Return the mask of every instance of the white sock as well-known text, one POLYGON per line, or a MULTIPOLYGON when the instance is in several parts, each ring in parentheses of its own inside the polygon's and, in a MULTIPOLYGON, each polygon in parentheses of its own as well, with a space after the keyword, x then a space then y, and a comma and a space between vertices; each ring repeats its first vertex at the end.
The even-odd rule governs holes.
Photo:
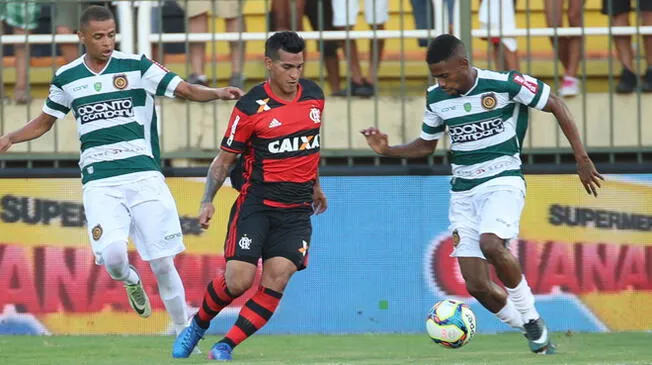
POLYGON ((506 288, 507 291, 511 300, 514 304, 515 308, 520 312, 525 323, 528 323, 529 321, 539 319, 540 316, 535 307, 535 300, 530 288, 524 275, 521 281, 515 288, 506 288))
POLYGON ((513 328, 522 329, 524 324, 522 315, 516 308, 513 302, 508 298, 507 298, 505 306, 498 312, 495 315, 502 321, 513 328))
POLYGON ((137 284, 139 281, 140 280, 138 275, 135 270, 134 270, 131 268, 129 268, 129 273, 126 279, 122 281, 126 282, 125 283, 130 285, 137 284))
POLYGON ((185 300, 185 292, 182 281, 174 265, 172 256, 150 261, 150 265, 155 276, 156 276, 160 295, 165 307, 171 318, 176 332, 178 333, 187 326, 188 317, 187 314, 187 306, 185 300))

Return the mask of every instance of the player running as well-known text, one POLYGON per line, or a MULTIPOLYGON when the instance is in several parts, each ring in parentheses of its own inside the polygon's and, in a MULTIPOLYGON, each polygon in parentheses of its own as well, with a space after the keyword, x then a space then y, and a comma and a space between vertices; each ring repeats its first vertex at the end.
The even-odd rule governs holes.
POLYGON ((231 181, 240 193, 231 210, 225 246, 226 272, 209 283, 200 309, 186 329, 177 338, 173 346, 173 358, 187 358, 209 326, 212 319, 225 307, 251 287, 254 281, 259 257, 263 259, 262 282, 257 292, 242 308, 235 324, 222 339, 212 347, 208 358, 216 360, 232 360, 232 350, 268 322, 279 304, 288 281, 295 272, 306 268, 312 231, 310 215, 323 213, 327 208, 327 202, 319 184, 318 167, 319 160, 321 116, 324 106, 324 92, 314 82, 300 78, 304 65, 303 53, 305 45, 303 39, 293 32, 279 32, 268 38, 265 47, 265 66, 269 73, 269 80, 251 89, 235 106, 218 155, 211 164, 207 178, 205 194, 201 204, 200 222, 204 229, 208 227, 215 210, 212 201, 236 162, 238 155, 242 154, 242 167, 234 170, 231 181))
POLYGON ((71 109, 76 119, 81 146, 80 166, 83 189, 83 201, 91 245, 98 265, 103 265, 113 279, 124 283, 131 307, 143 318, 151 316, 151 305, 138 274, 128 260, 127 238, 131 237, 142 259, 148 261, 157 280, 160 295, 178 334, 187 324, 187 313, 184 287, 173 261, 174 256, 185 249, 176 205, 162 174, 159 160, 160 154, 154 96, 180 97, 188 100, 201 101, 238 99, 242 91, 235 88, 214 89, 188 84, 179 77, 143 56, 122 53, 115 50, 116 25, 113 14, 105 7, 91 6, 81 16, 79 38, 86 48, 86 54, 56 71, 42 113, 23 127, 0 138, 0 152, 6 152, 13 144, 38 138, 51 129, 55 121, 64 117, 71 109))
POLYGON ((550 92, 550 87, 537 79, 515 72, 502 73, 474 68, 470 65, 463 43, 452 35, 442 35, 433 40, 427 52, 427 63, 438 84, 428 88, 424 120, 420 137, 408 144, 389 146, 387 135, 373 127, 362 131, 370 147, 379 155, 407 158, 431 155, 447 127, 451 143, 452 180, 449 221, 455 248, 452 255, 457 258, 468 292, 506 324, 524 331, 532 352, 546 354, 555 352, 549 333, 534 304, 534 297, 517 261, 507 248, 507 242, 518 235, 526 188, 521 169, 520 151, 527 127, 529 107, 553 113, 572 148, 576 159, 579 177, 587 192, 596 196, 602 177, 596 170, 583 145, 576 127, 564 102, 550 92), (508 293, 490 280, 488 263, 492 264, 508 293))

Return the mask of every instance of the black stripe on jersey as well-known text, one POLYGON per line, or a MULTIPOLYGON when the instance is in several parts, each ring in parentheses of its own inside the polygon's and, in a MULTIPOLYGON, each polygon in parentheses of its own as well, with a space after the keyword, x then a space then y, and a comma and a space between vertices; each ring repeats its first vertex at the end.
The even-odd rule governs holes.
POLYGON ((323 91, 319 85, 314 82, 310 80, 304 79, 300 79, 299 82, 302 87, 302 94, 299 101, 312 100, 324 100, 324 95, 323 91))
POLYGON ((230 141, 231 143, 229 144, 230 137, 224 137, 222 141, 221 146, 225 149, 230 152, 239 153, 245 149, 246 145, 246 143, 244 143, 233 140, 230 141))
POLYGON ((274 99, 266 93, 263 82, 253 87, 236 103, 235 108, 236 108, 246 115, 252 115, 286 105, 279 102, 274 99))
POLYGON ((258 137, 252 137, 252 143, 256 149, 256 153, 264 159, 281 159, 304 156, 316 153, 320 151, 320 139, 319 128, 313 128, 295 133, 278 137, 279 138, 266 139, 258 137))
POLYGON ((285 204, 301 204, 313 201, 312 200, 313 187, 314 183, 313 181, 303 183, 287 182, 271 182, 263 183, 261 187, 263 198, 269 200, 285 204))

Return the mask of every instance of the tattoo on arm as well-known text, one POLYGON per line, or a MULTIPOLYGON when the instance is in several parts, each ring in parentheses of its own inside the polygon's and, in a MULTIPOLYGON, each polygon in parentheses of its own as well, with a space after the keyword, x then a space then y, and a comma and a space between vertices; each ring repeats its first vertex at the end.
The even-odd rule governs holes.
POLYGON ((229 168, 221 164, 217 164, 215 160, 211 165, 208 172, 206 182, 205 188, 204 195, 202 199, 202 203, 212 203, 213 200, 217 192, 223 184, 229 172, 229 168))

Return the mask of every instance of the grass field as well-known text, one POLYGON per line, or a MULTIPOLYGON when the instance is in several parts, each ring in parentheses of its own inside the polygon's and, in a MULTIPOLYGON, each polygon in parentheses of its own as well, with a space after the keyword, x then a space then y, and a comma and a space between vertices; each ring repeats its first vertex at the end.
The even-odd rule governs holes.
MULTIPOLYGON (((255 336, 234 351, 234 364, 370 364, 435 364, 440 365, 461 364, 652 364, 652 333, 575 334, 571 336, 564 334, 556 334, 559 353, 553 356, 530 355, 525 341, 519 334, 479 335, 466 347, 458 350, 449 350, 434 344, 424 335, 358 335, 336 336, 255 336)), ((91 365, 204 364, 214 363, 206 360, 206 353, 216 338, 208 338, 200 343, 203 354, 182 360, 172 360, 170 356, 172 337, 136 336, 131 337, 113 336, 81 337, 55 336, 51 337, 0 336, 0 364, 15 365, 91 365)))

